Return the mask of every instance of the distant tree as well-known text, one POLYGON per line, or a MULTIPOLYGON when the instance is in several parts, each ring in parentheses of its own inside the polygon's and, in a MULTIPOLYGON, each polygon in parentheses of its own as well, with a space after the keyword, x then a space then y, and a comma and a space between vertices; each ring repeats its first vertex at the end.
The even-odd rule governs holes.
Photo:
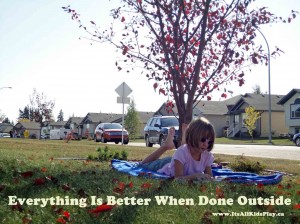
POLYGON ((6 117, 5 117, 2 122, 3 123, 11 124, 10 120, 6 117))
POLYGON ((17 121, 19 122, 30 122, 32 121, 26 118, 22 118, 17 121))
POLYGON ((57 121, 64 121, 64 114, 62 110, 63 109, 61 109, 57 117, 57 121))
POLYGON ((19 109, 19 115, 18 119, 29 119, 29 121, 32 114, 30 114, 30 108, 27 104, 27 106, 25 106, 23 110, 19 109))
POLYGON ((257 84, 256 83, 254 87, 253 85, 253 93, 256 94, 261 94, 262 93, 261 90, 260 86, 257 84))
POLYGON ((244 121, 246 127, 250 136, 251 136, 253 143, 253 132, 256 128, 256 123, 257 121, 260 117, 260 113, 255 110, 255 107, 251 106, 249 106, 245 108, 246 117, 244 121))
POLYGON ((1 109, 0 112, 0 122, 1 122, 5 119, 6 115, 1 112, 1 109))
POLYGON ((136 139, 137 136, 139 131, 139 123, 140 123, 137 111, 136 110, 135 104, 134 100, 131 100, 131 102, 128 107, 127 110, 127 112, 125 120, 125 126, 129 133, 129 137, 132 139, 136 139))
POLYGON ((43 122, 48 121, 52 118, 52 114, 55 103, 53 100, 47 100, 47 97, 43 94, 45 93, 38 93, 35 88, 33 91, 33 93, 30 97, 30 100, 31 108, 33 112, 33 121, 40 123, 40 126, 43 127, 43 122))

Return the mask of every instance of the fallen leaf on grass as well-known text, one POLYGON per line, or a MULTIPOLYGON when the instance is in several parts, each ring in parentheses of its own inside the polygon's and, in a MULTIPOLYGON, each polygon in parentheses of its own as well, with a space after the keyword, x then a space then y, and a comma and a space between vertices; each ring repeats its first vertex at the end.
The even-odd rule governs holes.
POLYGON ((2 185, 1 183, 0 188, 0 192, 1 192, 5 189, 5 185, 2 185))
POLYGON ((45 184, 46 183, 46 179, 44 178, 38 178, 34 180, 34 185, 40 186, 45 184))
POLYGON ((98 206, 94 209, 93 209, 88 212, 95 214, 99 214, 103 212, 107 212, 112 210, 114 206, 108 205, 106 204, 108 203, 104 203, 104 204, 98 206))
POLYGON ((297 209, 300 210, 300 204, 295 204, 293 207, 293 209, 297 209))
POLYGON ((24 178, 29 178, 33 176, 33 171, 27 171, 25 172, 21 172, 20 175, 24 178))

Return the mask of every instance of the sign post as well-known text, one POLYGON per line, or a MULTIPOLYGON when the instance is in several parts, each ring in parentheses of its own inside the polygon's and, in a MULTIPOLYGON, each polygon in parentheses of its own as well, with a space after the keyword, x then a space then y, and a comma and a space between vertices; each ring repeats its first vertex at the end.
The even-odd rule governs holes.
POLYGON ((132 91, 130 87, 124 82, 122 84, 117 87, 115 91, 117 92, 120 97, 117 97, 117 103, 121 103, 123 104, 122 107, 122 144, 123 146, 124 138, 123 134, 124 126, 124 104, 130 104, 130 98, 127 97, 132 91))

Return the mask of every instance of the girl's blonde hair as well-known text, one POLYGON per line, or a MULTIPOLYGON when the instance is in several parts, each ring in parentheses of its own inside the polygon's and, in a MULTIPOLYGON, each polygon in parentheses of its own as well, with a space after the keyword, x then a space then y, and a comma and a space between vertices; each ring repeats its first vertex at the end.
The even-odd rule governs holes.
POLYGON ((185 140, 186 144, 192 147, 198 148, 200 147, 201 139, 209 139, 211 142, 208 147, 208 151, 211 151, 214 145, 215 137, 215 133, 213 125, 205 118, 204 117, 200 117, 190 123, 186 131, 186 135, 185 140))

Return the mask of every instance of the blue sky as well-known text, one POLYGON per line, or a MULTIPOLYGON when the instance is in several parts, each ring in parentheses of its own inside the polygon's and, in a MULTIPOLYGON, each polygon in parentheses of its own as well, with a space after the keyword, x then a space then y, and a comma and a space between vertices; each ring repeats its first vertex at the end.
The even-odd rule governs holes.
MULTIPOLYGON (((138 73, 118 72, 114 64, 117 56, 113 47, 107 44, 95 44, 91 46, 89 41, 78 39, 83 34, 75 22, 70 19, 70 15, 64 12, 61 7, 70 5, 80 13, 83 21, 88 21, 92 20, 105 27, 110 23, 109 10, 115 6, 120 1, 96 0, 33 0, 29 1, 19 0, 0 0, 0 34, 0 88, 11 85, 12 89, 0 89, 0 109, 7 117, 15 122, 18 115, 18 110, 29 104, 29 97, 33 92, 34 87, 38 92, 42 92, 50 99, 54 99, 56 103, 54 111, 55 120, 60 109, 62 109, 66 119, 70 116, 84 116, 89 112, 122 113, 122 105, 116 103, 118 95, 115 90, 124 80, 133 91, 130 96, 134 98, 138 111, 155 111, 167 98, 153 91, 152 82, 147 81, 146 77, 138 73)), ((280 47, 285 53, 275 59, 271 59, 271 93, 276 94, 286 94, 293 88, 299 88, 299 65, 300 15, 290 24, 280 24, 268 25, 261 28, 269 43, 271 50, 276 46, 280 47)), ((233 90, 235 95, 253 91, 253 86, 259 84, 263 93, 268 90, 267 66, 258 66, 245 76, 246 84, 241 88, 234 86, 229 86, 225 88, 233 90)), ((255 6, 268 6, 272 12, 282 16, 289 15, 291 8, 300 12, 300 2, 296 0, 257 0, 255 6)), ((220 93, 216 93, 212 100, 220 100, 220 93)), ((256 39, 265 47, 265 41, 261 38, 256 39)))

